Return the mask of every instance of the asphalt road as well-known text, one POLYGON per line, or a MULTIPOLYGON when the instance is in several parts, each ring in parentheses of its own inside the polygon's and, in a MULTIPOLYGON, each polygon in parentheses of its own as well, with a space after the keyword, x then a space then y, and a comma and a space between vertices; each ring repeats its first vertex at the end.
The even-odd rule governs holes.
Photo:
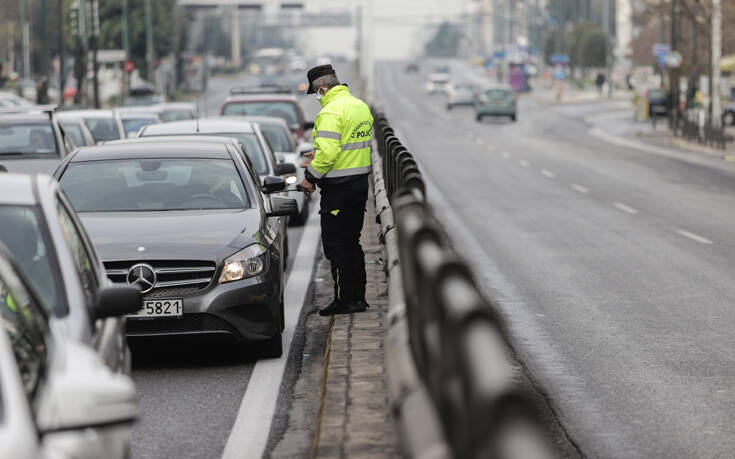
MULTIPOLYGON (((133 456, 137 458, 213 458, 221 456, 229 437, 257 359, 255 355, 243 349, 234 349, 226 342, 208 340, 176 339, 159 339, 133 342, 133 373, 142 413, 134 428, 133 456)), ((247 75, 237 76, 214 77, 210 79, 208 91, 196 99, 201 113, 209 117, 218 115, 222 104, 232 86, 257 85, 257 77, 247 75)), ((301 101, 307 119, 313 120, 320 107, 316 98, 304 96, 301 101)), ((288 227, 291 258, 296 253, 303 231, 301 227, 288 227)), ((286 367, 284 381, 293 381, 296 364, 289 361, 286 367)), ((277 408, 273 425, 282 425, 289 413, 277 408)), ((349 79, 349 67, 337 66, 343 77, 349 79)), ((318 207, 318 197, 314 197, 312 210, 318 207)), ((287 358, 288 352, 285 348, 282 360, 287 358)), ((286 276, 290 276, 290 264, 286 276)))
MULTIPOLYGON (((617 103, 557 107, 540 105, 527 96, 520 99, 518 123, 506 119, 475 121, 472 108, 445 111, 443 97, 430 97, 422 91, 428 68, 420 74, 404 74, 401 65, 388 63, 378 66, 378 98, 389 120, 419 161, 430 182, 429 197, 460 250, 470 259, 487 293, 497 300, 507 321, 515 350, 539 386, 547 393, 563 425, 586 457, 733 457, 735 451, 735 349, 733 345, 735 246, 735 171, 728 165, 700 164, 608 143, 589 133, 588 116, 622 109, 617 103)), ((453 63, 454 79, 466 79, 466 67, 453 63)))

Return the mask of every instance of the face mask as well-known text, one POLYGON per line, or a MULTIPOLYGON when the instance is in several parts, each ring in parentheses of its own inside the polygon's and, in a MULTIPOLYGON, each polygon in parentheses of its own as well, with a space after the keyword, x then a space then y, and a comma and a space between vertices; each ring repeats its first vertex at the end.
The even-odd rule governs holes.
POLYGON ((317 100, 321 100, 324 95, 324 93, 323 95, 320 88, 316 93, 316 96, 317 100))

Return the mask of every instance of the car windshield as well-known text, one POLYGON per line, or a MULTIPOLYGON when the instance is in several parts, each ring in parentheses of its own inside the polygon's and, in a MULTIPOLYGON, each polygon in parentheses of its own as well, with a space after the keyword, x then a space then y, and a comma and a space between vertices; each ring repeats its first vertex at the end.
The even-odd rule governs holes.
POLYGON ((272 124, 261 124, 261 130, 273 149, 278 152, 291 152, 295 150, 295 148, 290 137, 290 133, 280 126, 272 124))
POLYGON ((92 118, 88 119, 85 119, 84 122, 91 132, 95 142, 101 142, 120 139, 120 135, 116 124, 114 118, 92 118))
POLYGON ((492 89, 486 91, 486 94, 489 98, 494 99, 504 99, 512 97, 513 93, 513 92, 508 90, 502 89, 492 89))
POLYGON ((70 163, 59 181, 77 212, 159 211, 174 210, 222 209, 233 209, 250 208, 250 202, 242 180, 232 160, 226 159, 205 159, 168 158, 164 159, 127 159, 70 163))
POLYGON ((17 154, 58 155, 55 138, 53 132, 52 127, 50 122, 25 122, 5 121, 0 121, 0 156, 6 155, 17 154))
POLYGON ((295 103, 289 102, 252 102, 243 101, 225 104, 223 115, 248 116, 265 116, 278 117, 284 119, 291 129, 297 129, 300 125, 300 121, 295 103))
POLYGON ((134 118, 124 119, 122 122, 127 137, 131 134, 136 134, 142 127, 153 124, 155 124, 158 122, 153 118, 134 118))
POLYGON ((81 128, 78 124, 74 123, 62 123, 63 128, 65 132, 69 138, 74 147, 78 147, 86 145, 83 134, 81 128))
POLYGON ((47 231, 42 226, 42 222, 38 208, 27 206, 0 206, 0 242, 8 248, 18 263, 19 267, 39 296, 48 310, 60 315, 66 314, 66 305, 61 299, 60 286, 57 280, 58 265, 54 256, 50 249, 51 245, 47 231))
POLYGON ((190 110, 186 109, 168 109, 164 111, 164 113, 167 121, 175 121, 195 119, 196 117, 194 113, 190 110))

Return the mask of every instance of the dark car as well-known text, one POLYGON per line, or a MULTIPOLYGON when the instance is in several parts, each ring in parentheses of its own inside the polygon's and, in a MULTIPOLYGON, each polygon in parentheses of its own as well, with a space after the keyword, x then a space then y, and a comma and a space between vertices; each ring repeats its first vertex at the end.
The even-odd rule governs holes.
POLYGON ((281 92, 265 93, 256 90, 240 89, 231 90, 231 95, 225 100, 220 113, 226 116, 267 116, 280 117, 286 121, 296 139, 300 141, 305 139, 308 131, 314 127, 314 122, 307 122, 297 97, 293 94, 281 92))
POLYGON ((261 186, 252 165, 244 160, 232 140, 226 138, 192 142, 186 137, 171 137, 167 141, 139 139, 80 149, 70 155, 57 170, 56 176, 85 225, 102 259, 109 278, 114 282, 138 286, 144 294, 144 308, 127 320, 128 337, 180 335, 225 335, 238 342, 257 341, 264 355, 274 357, 282 355, 281 334, 284 326, 283 289, 285 217, 296 212, 296 204, 291 198, 279 197, 265 198, 264 193, 281 192, 286 186, 282 178, 268 177, 261 186))
MULTIPOLYGON (((130 355, 124 340, 124 322, 122 318, 101 316, 99 308, 107 306, 99 301, 109 294, 105 292, 111 285, 84 228, 55 180, 49 176, 41 175, 9 174, 0 174, 0 243, 4 244, 16 259, 18 267, 28 279, 47 313, 56 319, 66 336, 75 341, 90 345, 112 370, 130 372, 130 355)), ((133 310, 140 307, 140 296, 137 294, 137 302, 130 305, 133 310)))
POLYGON ((28 173, 51 173, 59 163, 73 148, 60 126, 53 108, 20 107, 16 109, 6 109, 0 110, 0 165, 9 172, 28 173))
POLYGON ((649 106, 649 117, 658 116, 666 116, 668 112, 669 106, 669 101, 665 92, 661 90, 655 89, 651 89, 647 91, 646 96, 649 106))

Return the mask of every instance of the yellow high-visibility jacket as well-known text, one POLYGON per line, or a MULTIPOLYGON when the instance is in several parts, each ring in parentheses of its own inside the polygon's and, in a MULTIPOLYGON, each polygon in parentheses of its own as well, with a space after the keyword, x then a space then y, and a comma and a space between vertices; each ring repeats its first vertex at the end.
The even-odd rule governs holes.
POLYGON ((308 181, 322 185, 345 183, 368 174, 371 170, 371 144, 373 120, 369 107, 361 100, 353 96, 344 84, 332 88, 320 99, 322 109, 316 118, 313 132, 314 146, 314 157, 305 174, 308 181))

